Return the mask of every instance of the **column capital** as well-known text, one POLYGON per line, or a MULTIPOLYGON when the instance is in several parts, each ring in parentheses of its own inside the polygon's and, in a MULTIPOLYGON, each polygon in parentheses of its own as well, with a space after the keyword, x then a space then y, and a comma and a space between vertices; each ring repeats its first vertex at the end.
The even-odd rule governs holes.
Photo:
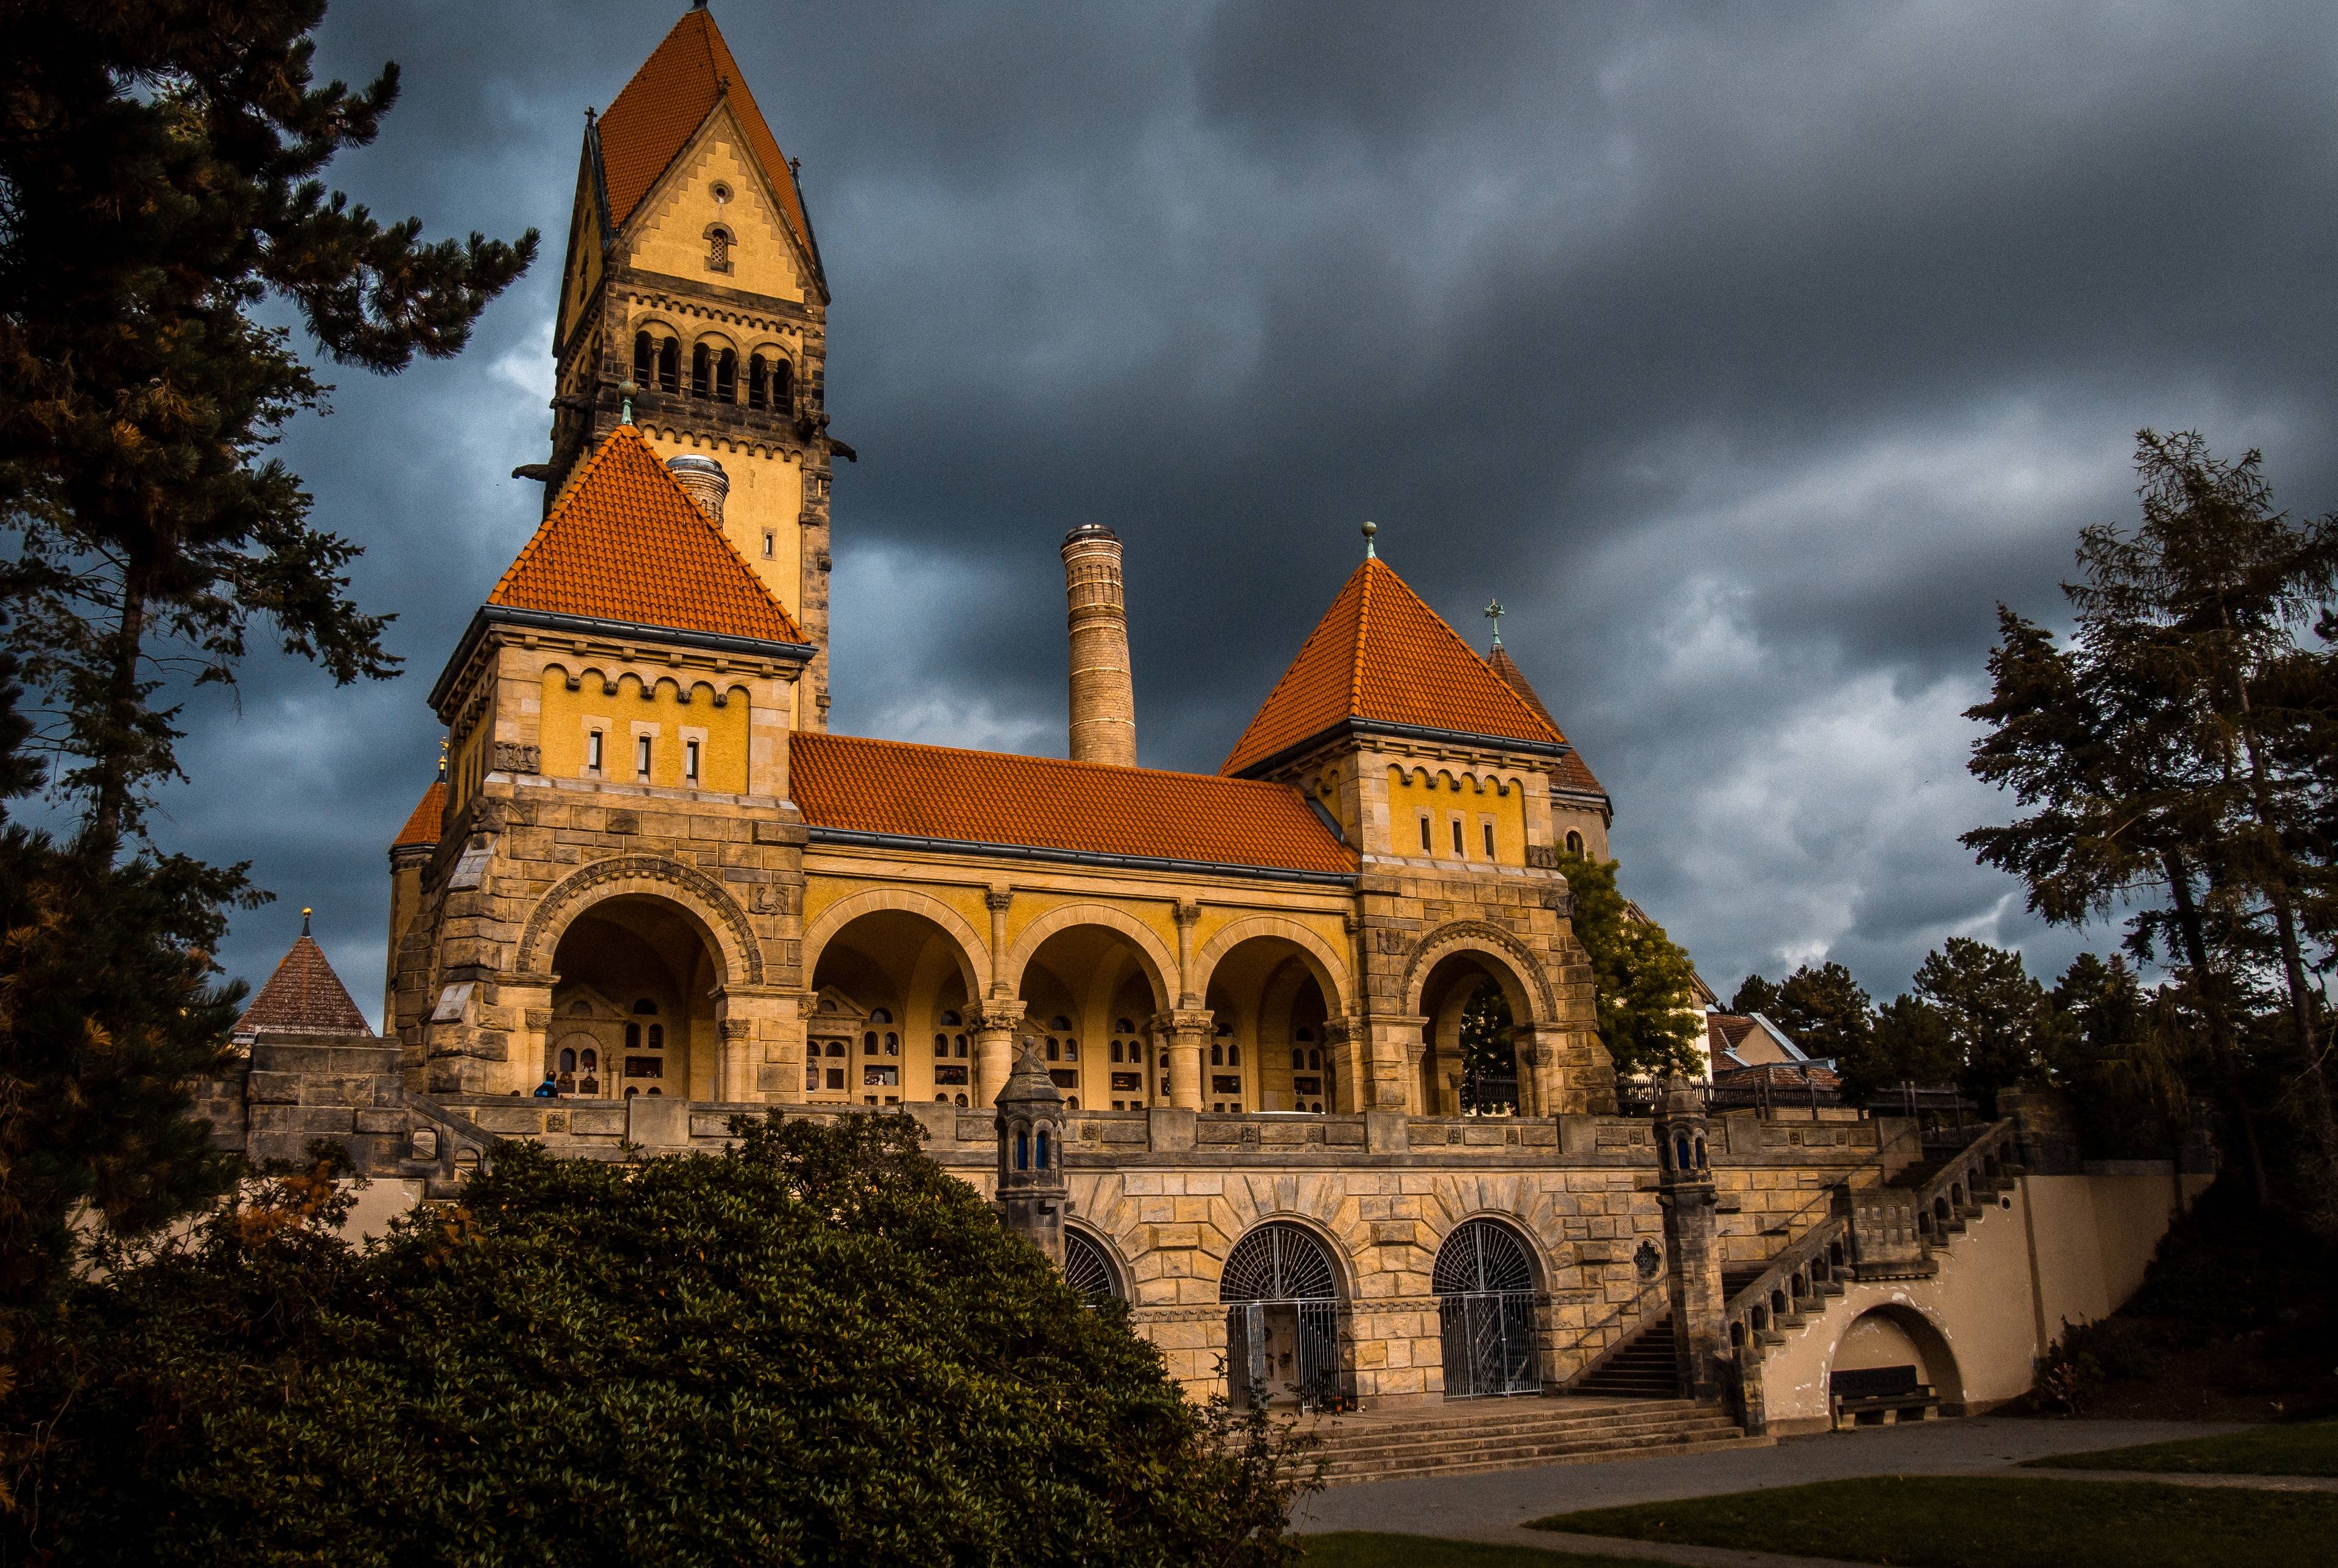
POLYGON ((965 1011, 971 1028, 978 1032, 1011 1032, 1020 1024, 1027 1011, 1027 1004, 1019 999, 987 998, 968 1002, 965 1011))
POLYGON ((993 886, 986 888, 984 895, 985 904, 989 910, 1002 913, 1008 909, 1014 897, 1014 892, 1011 887, 1004 886, 993 886))
POLYGON ((1201 916, 1202 908, 1199 900, 1181 900, 1174 901, 1173 907, 1173 919, 1177 926, 1189 927, 1197 923, 1201 916))
POLYGON ((1169 1034, 1209 1034, 1214 1029, 1215 1016, 1212 1009, 1179 1009, 1166 1010, 1154 1015, 1149 1022, 1154 1029, 1169 1034))

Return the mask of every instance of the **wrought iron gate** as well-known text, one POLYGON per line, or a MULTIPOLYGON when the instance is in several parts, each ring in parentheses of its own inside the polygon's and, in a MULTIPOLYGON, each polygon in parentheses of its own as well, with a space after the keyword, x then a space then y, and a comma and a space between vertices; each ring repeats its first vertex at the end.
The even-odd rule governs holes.
POLYGON ((1259 1404, 1278 1395, 1293 1393, 1311 1408, 1342 1407, 1352 1403, 1342 1356, 1343 1314, 1331 1262, 1319 1240, 1296 1226, 1272 1221, 1248 1233, 1229 1255, 1221 1281, 1221 1299, 1227 1304, 1227 1372, 1232 1393, 1238 1404, 1259 1404), (1290 1332, 1287 1367, 1277 1367, 1269 1342, 1280 1323, 1290 1332))
POLYGON ((1508 1228, 1480 1219, 1458 1227, 1440 1250, 1432 1272, 1432 1287, 1439 1295, 1445 1393, 1450 1398, 1537 1393, 1542 1386, 1537 1344, 1532 1268, 1521 1241, 1508 1228))

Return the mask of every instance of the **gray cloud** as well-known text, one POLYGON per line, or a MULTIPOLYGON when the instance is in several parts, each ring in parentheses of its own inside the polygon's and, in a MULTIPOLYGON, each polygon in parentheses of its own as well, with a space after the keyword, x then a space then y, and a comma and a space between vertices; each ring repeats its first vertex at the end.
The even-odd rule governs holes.
MULTIPOLYGON (((1619 801, 1615 839, 1630 888, 1685 942, 1714 984, 1832 954, 1887 995, 1950 933, 2021 943, 2042 969, 2107 936, 2039 931, 2006 880, 1972 866, 1954 837, 2007 808, 1961 769, 1997 600, 2051 617, 2078 525, 2132 513, 2127 453, 2136 426, 2202 427, 2224 449, 2261 444, 2293 505, 2333 505, 2331 263, 2338 171, 2326 105, 2338 18, 2320 6, 1800 5, 1407 8, 1194 4, 1171 7, 721 8, 720 19, 805 183, 835 290, 829 386, 836 429, 863 454, 837 484, 836 720, 841 729, 1060 751, 1063 630, 1054 544, 1074 523, 1106 520, 1127 537, 1145 760, 1212 769, 1355 560, 1357 522, 1375 518, 1390 561, 1468 636, 1489 594, 1509 605, 1505 638, 1619 801)), ((605 105, 671 19, 608 3, 475 7, 343 0, 324 27, 326 67, 353 77, 398 58, 408 93, 381 140, 335 172, 366 201, 445 231, 543 227, 551 260, 490 311, 469 354, 384 383, 339 372, 338 412, 286 441, 326 520, 367 544, 360 590, 398 613, 406 680, 349 693, 290 664, 255 668, 239 715, 207 699, 163 834, 175 846, 254 864, 286 905, 239 921, 228 959, 257 979, 289 940, 304 901, 361 1004, 378 997, 386 844, 428 775, 437 734, 421 697, 465 620, 535 522, 538 494, 504 475, 544 447, 550 313, 584 104, 605 105)))

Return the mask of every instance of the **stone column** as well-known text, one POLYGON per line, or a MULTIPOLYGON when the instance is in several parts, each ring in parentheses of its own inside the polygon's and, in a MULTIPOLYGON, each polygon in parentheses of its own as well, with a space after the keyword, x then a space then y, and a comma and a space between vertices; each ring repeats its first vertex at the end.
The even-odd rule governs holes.
POLYGON ((1179 1009, 1155 1015, 1150 1027, 1156 1054, 1165 1048, 1170 1063, 1167 1082, 1168 1102, 1171 1107, 1198 1111, 1204 1104, 1203 1058, 1212 1026, 1213 1014, 1206 1010, 1179 1009))
POLYGON ((1561 1059, 1565 1033, 1547 1025, 1524 1024, 1514 1026, 1511 1038, 1517 1063, 1521 1115, 1539 1117, 1561 1114, 1566 1108, 1565 1080, 1561 1059))
POLYGON ((1198 901, 1181 901, 1173 905, 1173 919, 1177 932, 1179 969, 1177 1006, 1185 1009, 1198 1009, 1203 1005, 1203 996, 1193 989, 1194 975, 1195 927, 1200 918, 1201 907, 1198 901))
POLYGON ((969 1005, 968 1019, 974 1036, 974 1105, 991 1106, 1007 1081, 1015 1063, 1014 1036, 1027 1009, 1021 1001, 993 998, 969 1005))
POLYGON ((1701 1088, 1676 1075, 1668 1082, 1654 1126, 1659 1161, 1658 1202, 1663 1211, 1668 1279, 1680 1387, 1685 1396, 1702 1401, 1718 1400, 1724 1390, 1724 1307, 1716 1227, 1716 1191, 1707 1159, 1707 1128, 1701 1088))
POLYGON ((1002 967, 1006 960, 1007 916, 1013 899, 1012 888, 1002 885, 995 885, 985 889, 985 902, 989 913, 990 946, 988 983, 990 994, 995 997, 1004 995, 1002 967))
POLYGON ((1346 1018, 1326 1019, 1321 1030, 1326 1062, 1331 1065, 1333 1081, 1329 1103, 1330 1110, 1335 1113, 1357 1113, 1368 1109, 1368 1103, 1358 1095, 1359 1086, 1366 1082, 1361 1054, 1361 1031, 1346 1018))

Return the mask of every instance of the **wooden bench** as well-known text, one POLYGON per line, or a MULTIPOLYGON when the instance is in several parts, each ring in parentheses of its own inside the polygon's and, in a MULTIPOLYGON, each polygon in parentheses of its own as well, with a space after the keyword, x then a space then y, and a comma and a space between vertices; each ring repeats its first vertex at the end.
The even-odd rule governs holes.
POLYGON ((1863 1422, 1901 1421, 1912 1411, 1916 1419, 1926 1419, 1937 1414, 1940 1402, 1930 1386, 1921 1383, 1917 1367, 1901 1366, 1837 1371, 1830 1378, 1832 1430, 1840 1430, 1847 1415, 1855 1426, 1863 1422))

